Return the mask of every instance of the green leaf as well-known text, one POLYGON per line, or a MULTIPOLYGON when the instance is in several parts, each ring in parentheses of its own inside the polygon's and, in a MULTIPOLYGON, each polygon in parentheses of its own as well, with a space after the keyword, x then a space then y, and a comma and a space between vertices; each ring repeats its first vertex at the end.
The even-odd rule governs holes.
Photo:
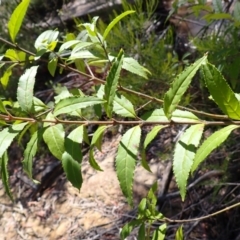
POLYGON ((150 143, 156 136, 160 130, 168 126, 159 125, 158 126, 154 126, 152 130, 148 133, 146 137, 143 145, 142 156, 141 163, 144 168, 148 171, 151 172, 151 170, 146 160, 146 149, 147 147, 150 143))
POLYGON ((126 224, 125 224, 120 233, 121 240, 125 240, 130 234, 135 227, 140 225, 142 222, 142 220, 133 220, 131 221, 126 224))
POLYGON ((235 21, 239 21, 240 23, 240 2, 238 1, 237 0, 234 4, 233 14, 234 18, 235 21))
POLYGON ((147 204, 147 199, 145 198, 143 198, 139 204, 138 207, 138 214, 137 218, 139 219, 144 218, 147 204))
POLYGON ((48 63, 48 69, 51 75, 54 77, 58 61, 58 59, 56 58, 51 59, 48 63))
POLYGON ((105 40, 111 30, 121 19, 130 14, 135 13, 135 11, 129 10, 127 11, 126 11, 121 14, 111 21, 111 22, 107 27, 104 32, 103 36, 103 40, 105 40))
POLYGON ((13 13, 10 18, 9 22, 8 23, 8 30, 11 38, 14 43, 15 41, 16 35, 17 35, 19 31, 26 13, 30 2, 30 0, 22 0, 22 1, 15 9, 13 13))
POLYGON ((93 148, 90 148, 89 155, 89 162, 92 167, 96 170, 99 171, 103 171, 100 167, 96 161, 94 157, 94 153, 93 148))
POLYGON ((203 20, 204 19, 207 21, 218 20, 222 20, 227 19, 232 20, 232 18, 231 14, 227 13, 218 13, 214 14, 215 13, 211 14, 205 14, 207 15, 203 16, 203 20))
POLYGON ((135 167, 136 163, 138 150, 140 142, 141 133, 141 129, 139 126, 135 126, 127 131, 123 136, 120 142, 116 158, 116 168, 117 174, 120 184, 120 186, 124 195, 127 199, 129 204, 131 205, 133 204, 132 193, 132 188, 134 172, 135 167))
POLYGON ((24 112, 30 113, 33 112, 33 90, 35 82, 35 77, 37 72, 38 66, 34 66, 29 69, 26 70, 24 74, 20 77, 18 85, 17 94, 17 99, 21 108, 24 112))
POLYGON ((175 240, 184 240, 183 230, 183 226, 181 225, 177 230, 175 237, 175 240))
POLYGON ((161 225, 153 232, 153 235, 152 240, 164 240, 165 238, 167 228, 167 224, 165 223, 161 225))
POLYGON ((113 107, 113 103, 116 93, 121 70, 122 68, 122 66, 124 55, 122 50, 120 50, 120 51, 117 58, 112 65, 110 70, 106 79, 106 82, 104 90, 105 95, 104 98, 107 102, 105 105, 105 109, 108 117, 111 118, 112 114, 113 107))
POLYGON ((39 36, 36 40, 34 45, 36 49, 38 52, 42 50, 53 51, 56 46, 58 38, 59 32, 54 30, 47 30, 45 31, 39 35, 39 36))
POLYGON ((105 102, 105 101, 100 99, 96 97, 84 97, 74 96, 72 97, 66 98, 59 101, 56 105, 54 111, 54 116, 57 116, 61 114, 64 114, 72 112, 76 110, 84 108, 98 104, 101 104, 105 102))
POLYGON ((1 99, 0 97, 0 112, 3 113, 7 113, 6 109, 2 100, 1 99))
POLYGON ((73 141, 79 143, 77 144, 81 144, 83 142, 84 138, 84 132, 86 131, 86 127, 83 125, 82 125, 78 127, 73 130, 68 136, 68 138, 72 139, 73 141))
POLYGON ((45 130, 43 134, 43 138, 48 147, 50 151, 57 159, 62 160, 62 156, 65 150, 64 147, 64 139, 65 133, 62 124, 56 124, 58 125, 50 126, 45 130))
POLYGON ((206 55, 200 59, 190 66, 188 67, 176 77, 170 88, 167 92, 164 97, 164 112, 169 120, 172 116, 173 111, 174 111, 177 106, 183 95, 186 91, 191 82, 192 79, 202 64, 203 64, 207 61, 207 57, 206 55))
POLYGON ((136 114, 134 110, 134 108, 132 104, 127 98, 122 95, 119 97, 116 95, 115 94, 113 105, 113 111, 117 114, 123 117, 127 117, 136 118, 136 114))
POLYGON ((197 151, 195 156, 193 164, 191 170, 192 174, 194 172, 202 161, 207 158, 208 155, 215 149, 219 146, 227 139, 230 134, 234 129, 239 128, 239 126, 235 125, 230 125, 228 126, 223 128, 215 132, 203 142, 203 143, 197 151))
MULTIPOLYGON (((198 123, 200 122, 199 118, 192 113, 187 111, 180 110, 176 109, 172 114, 172 120, 176 122, 187 122, 198 123)), ((167 122, 168 120, 168 119, 165 115, 163 109, 156 109, 143 115, 142 118, 143 119, 147 121, 153 121, 160 122, 158 121, 167 122)))
POLYGON ((182 201, 184 201, 186 193, 186 187, 189 174, 192 166, 196 151, 196 148, 198 145, 202 136, 203 131, 204 127, 204 124, 196 124, 187 129, 185 133, 184 133, 176 144, 174 153, 173 166, 173 170, 176 180, 178 186, 180 190, 180 194, 182 199, 182 201))
POLYGON ((43 111, 47 109, 49 109, 49 107, 44 104, 41 100, 35 97, 33 97, 33 102, 34 112, 37 113, 41 111, 43 111))
POLYGON ((23 122, 25 123, 16 124, 11 126, 7 128, 4 128, 0 133, 0 158, 2 157, 4 153, 8 148, 12 142, 15 137, 21 132, 28 123, 29 122, 23 122))
POLYGON ((0 163, 1 161, 1 174, 2 182, 4 186, 5 190, 7 194, 13 202, 13 197, 11 191, 10 192, 9 181, 9 175, 7 167, 8 163, 8 157, 7 152, 6 150, 1 158, 0 163))
POLYGON ((232 90, 224 78, 216 67, 211 64, 208 63, 201 66, 201 72, 207 87, 211 95, 215 102, 223 112, 231 118, 233 119, 240 120, 240 103, 232 90))
POLYGON ((212 2, 214 10, 216 13, 220 13, 223 12, 223 7, 222 0, 213 0, 212 2))
POLYGON ((138 235, 137 240, 146 240, 145 231, 145 225, 143 222, 140 226, 139 230, 138 231, 138 235))
POLYGON ((135 59, 127 57, 123 59, 123 64, 122 68, 132 73, 142 77, 146 79, 148 78, 147 73, 150 74, 151 74, 150 71, 149 71, 138 63, 135 59))
POLYGON ((43 132, 43 129, 41 129, 37 131, 32 135, 30 140, 27 145, 25 150, 24 151, 24 158, 22 162, 23 166, 23 169, 30 179, 32 179, 32 174, 33 158, 36 154, 39 142, 41 141, 43 132))
POLYGON ((12 67, 8 68, 5 70, 3 75, 0 80, 2 85, 5 90, 8 85, 10 76, 12 75, 12 68, 10 68, 12 67))
POLYGON ((71 40, 69 41, 68 41, 64 43, 63 43, 59 49, 59 53, 65 50, 70 48, 75 45, 79 43, 81 43, 81 41, 79 40, 71 40))
POLYGON ((96 146, 99 151, 101 151, 101 149, 103 134, 104 132, 107 127, 108 126, 99 126, 97 130, 94 132, 91 143, 92 148, 94 146, 96 146))

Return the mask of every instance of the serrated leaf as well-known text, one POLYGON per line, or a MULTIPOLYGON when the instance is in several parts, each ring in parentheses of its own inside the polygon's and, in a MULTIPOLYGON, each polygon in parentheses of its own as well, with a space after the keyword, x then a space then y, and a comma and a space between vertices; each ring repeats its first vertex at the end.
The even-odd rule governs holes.
POLYGON ((94 157, 94 152, 92 147, 89 152, 89 162, 92 167, 96 170, 99 171, 103 171, 96 161, 94 157))
POLYGON ((223 128, 215 132, 203 142, 203 143, 197 151, 195 156, 191 170, 192 174, 194 172, 202 161, 207 158, 208 155, 215 149, 219 146, 227 139, 230 134, 234 129, 239 128, 239 126, 235 125, 230 125, 228 126, 223 128))
POLYGON ((105 40, 111 30, 121 19, 130 14, 135 13, 135 11, 129 10, 127 11, 126 11, 119 15, 111 21, 111 22, 107 27, 104 32, 103 36, 103 40, 105 40))
POLYGON ((154 126, 152 130, 148 133, 146 137, 143 145, 142 156, 141 163, 144 168, 148 171, 151 172, 151 170, 146 160, 146 149, 147 147, 150 143, 156 136, 161 129, 166 127, 168 126, 159 125, 158 126, 154 126))
POLYGON ((57 67, 58 59, 56 58, 51 59, 48 63, 48 69, 52 77, 53 76, 54 77, 55 76, 55 72, 57 67))
MULTIPOLYGON (((192 113, 187 111, 180 110, 176 109, 172 114, 172 120, 176 122, 185 122, 198 123, 200 122, 199 118, 192 113)), ((143 119, 147 121, 154 121, 158 122, 161 121, 165 122, 168 121, 168 118, 166 117, 164 112, 163 109, 156 109, 143 115, 142 118, 143 119)))
POLYGON ((35 82, 35 77, 37 72, 38 66, 34 66, 29 69, 26 70, 24 74, 20 77, 18 85, 17 94, 17 99, 21 108, 24 112, 30 113, 33 112, 33 90, 35 82))
POLYGON ((17 35, 19 31, 26 13, 30 2, 30 0, 22 0, 22 2, 17 6, 12 14, 8 23, 8 30, 11 38, 14 43, 15 41, 16 35, 17 35))
POLYGON ((43 129, 41 129, 37 131, 31 136, 31 138, 27 145, 25 150, 24 151, 24 158, 22 162, 23 166, 23 169, 30 179, 32 179, 32 172, 33 162, 33 158, 36 154, 39 142, 41 141, 43 132, 43 129))
POLYGON ((175 237, 175 240, 184 240, 183 230, 183 226, 181 225, 177 230, 175 237))
POLYGON ((13 202, 13 197, 11 191, 10 192, 9 181, 9 175, 7 167, 8 163, 8 156, 6 150, 1 158, 0 163, 1 161, 1 176, 2 182, 4 186, 5 190, 7 194, 13 202))
POLYGON ((215 102, 223 112, 224 113, 229 116, 229 118, 240 120, 240 103, 232 90, 222 75, 216 67, 211 64, 208 63, 201 66, 201 72, 207 87, 211 95, 215 102))
POLYGON ((164 240, 165 238, 167 228, 167 224, 165 223, 161 225, 155 230, 154 229, 152 240, 164 240))
POLYGON ((45 130, 43 134, 43 138, 48 147, 50 151, 57 159, 62 160, 62 156, 65 150, 64 147, 64 139, 65 133, 62 124, 56 124, 58 125, 50 126, 45 130))
POLYGON ((116 95, 115 94, 113 105, 113 111, 117 114, 123 117, 127 117, 136 118, 136 114, 134 108, 132 104, 127 98, 122 95, 119 97, 116 95))
POLYGON ((182 201, 184 201, 186 193, 186 187, 189 174, 192 166, 196 151, 196 148, 198 145, 202 136, 203 131, 204 127, 204 124, 196 124, 187 129, 183 135, 180 138, 175 147, 173 163, 173 170, 176 180, 178 186, 180 190, 180 196, 181 194, 182 201))
POLYGON ((108 117, 111 118, 112 116, 113 107, 113 103, 116 93, 121 70, 122 69, 123 59, 124 57, 123 50, 120 50, 118 57, 117 57, 112 65, 107 77, 106 78, 106 82, 104 90, 105 96, 104 94, 104 98, 107 102, 105 105, 105 109, 108 117))
POLYGON ((82 161, 82 155, 81 148, 79 143, 82 139, 79 142, 78 134, 80 129, 74 129, 68 136, 65 140, 65 151, 62 156, 62 164, 65 174, 66 172, 67 179, 71 182, 73 186, 80 190, 82 183, 81 165, 80 165, 82 161))
POLYGON ((56 105, 54 111, 54 116, 57 116, 61 114, 64 114, 72 112, 76 110, 84 108, 98 104, 101 104, 105 102, 105 101, 100 99, 96 97, 85 97, 73 96, 68 98, 60 100, 56 105))
POLYGON ((8 148, 12 142, 15 137, 21 132, 28 123, 29 122, 23 122, 25 123, 16 124, 11 126, 7 128, 4 128, 0 133, 0 158, 2 157, 4 153, 8 148))
POLYGON ((141 129, 139 126, 135 126, 127 131, 123 136, 120 142, 116 158, 116 167, 117 175, 120 185, 122 191, 124 195, 127 199, 129 204, 131 205, 133 204, 132 193, 132 188, 134 172, 137 159, 137 155, 139 147, 141 134, 141 129))
POLYGON ((164 97, 164 107, 163 107, 165 114, 169 120, 172 116, 173 112, 176 108, 183 95, 186 91, 190 84, 192 79, 198 70, 201 66, 203 64, 207 61, 207 57, 206 55, 200 59, 190 66, 188 67, 176 77, 170 88, 166 93, 164 97))
POLYGON ((54 30, 47 30, 40 34, 36 40, 34 45, 36 49, 38 52, 43 51, 43 53, 49 50, 49 51, 53 51, 56 46, 56 45, 58 38, 59 32, 54 30))
POLYGON ((102 142, 103 134, 105 130, 108 127, 106 126, 99 126, 97 130, 94 132, 91 143, 92 148, 94 146, 96 146, 99 151, 101 151, 102 142))
POLYGON ((146 79, 148 79, 147 73, 150 74, 152 73, 138 63, 135 59, 127 57, 123 59, 123 64, 122 68, 132 73, 142 77, 146 79))

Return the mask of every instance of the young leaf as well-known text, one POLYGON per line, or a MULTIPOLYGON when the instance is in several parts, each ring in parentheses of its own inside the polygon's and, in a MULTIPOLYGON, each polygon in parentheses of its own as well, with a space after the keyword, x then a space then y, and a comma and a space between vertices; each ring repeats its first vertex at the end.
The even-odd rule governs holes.
POLYGON ((123 64, 122 68, 132 73, 142 77, 146 79, 148 78, 147 73, 150 74, 151 74, 148 70, 139 64, 136 60, 132 58, 127 57, 123 59, 123 64))
POLYGON ((123 51, 124 50, 120 50, 120 51, 117 58, 115 60, 111 67, 111 68, 106 79, 106 83, 104 91, 105 89, 105 94, 104 98, 107 102, 105 106, 106 110, 105 108, 108 117, 111 118, 112 114, 113 106, 113 102, 116 94, 118 82, 120 76, 120 72, 122 68, 123 58, 124 58, 123 51))
POLYGON ((106 126, 99 126, 101 127, 97 127, 99 128, 94 132, 91 143, 91 147, 96 146, 99 151, 101 151, 102 140, 103 134, 105 130, 108 127, 106 126))
POLYGON ((7 128, 4 128, 0 133, 0 158, 2 157, 4 153, 8 148, 12 142, 15 137, 21 132, 28 123, 29 122, 23 122, 25 123, 16 124, 11 126, 7 128))
POLYGON ((153 235, 152 240, 164 240, 165 238, 167 227, 166 223, 165 223, 161 225, 154 231, 153 235))
POLYGON ((46 30, 45 32, 41 33, 39 37, 36 40, 34 45, 36 49, 38 52, 42 50, 51 51, 53 51, 56 46, 58 38, 59 33, 58 31, 50 30, 46 30))
POLYGON ((5 70, 3 75, 0 79, 2 85, 4 89, 6 89, 8 85, 10 76, 12 75, 12 68, 10 67, 5 70))
POLYGON ((219 146, 227 139, 230 134, 234 129, 239 128, 239 126, 235 125, 230 125, 228 126, 223 128, 215 132, 203 142, 203 143, 197 151, 195 156, 191 170, 192 174, 194 172, 202 161, 207 158, 208 155, 215 149, 219 146))
POLYGON ((65 50, 70 48, 75 45, 79 43, 81 43, 81 41, 79 40, 71 40, 69 41, 68 41, 64 43, 63 43, 59 49, 59 53, 65 50))
POLYGON ((9 176, 7 167, 8 161, 8 157, 7 152, 6 150, 0 160, 1 164, 0 168, 1 170, 1 176, 4 187, 7 194, 13 202, 13 200, 12 193, 11 193, 9 185, 9 176))
POLYGON ((121 19, 130 14, 135 13, 135 11, 129 10, 127 11, 126 11, 121 14, 114 19, 113 20, 107 27, 104 32, 103 36, 103 40, 105 40, 111 30, 121 19))
POLYGON ((22 1, 15 9, 13 13, 10 18, 9 22, 8 23, 8 30, 11 38, 14 43, 15 41, 16 35, 17 35, 19 31, 26 13, 27 10, 30 2, 30 0, 22 0, 22 1))
MULTIPOLYGON (((172 114, 172 120, 176 122, 189 122, 198 123, 200 122, 199 118, 192 113, 187 111, 180 110, 176 109, 172 114)), ((166 117, 164 112, 163 109, 156 109, 143 115, 142 118, 143 119, 147 121, 161 121, 165 122, 168 121, 168 118, 166 117)))
POLYGON ((41 141, 43 132, 43 129, 39 129, 41 130, 36 131, 31 137, 30 141, 28 143, 24 152, 24 158, 22 162, 23 166, 23 169, 31 180, 32 178, 32 174, 33 158, 36 154, 39 142, 41 141))
POLYGON ((96 170, 99 171, 103 171, 100 167, 96 161, 94 157, 94 153, 93 148, 90 148, 89 155, 89 162, 92 167, 96 170))
POLYGON ((57 65, 58 59, 56 58, 51 59, 48 63, 48 69, 51 75, 54 77, 57 65))
POLYGON ((135 167, 136 163, 138 150, 140 142, 141 133, 141 129, 139 126, 135 126, 127 131, 123 136, 120 142, 116 158, 116 166, 117 176, 119 180, 120 184, 120 186, 124 195, 127 199, 129 204, 131 205, 133 204, 132 193, 132 188, 134 172, 135 167))
POLYGON ((101 104, 105 102, 105 101, 100 99, 96 97, 82 97, 74 96, 72 97, 66 98, 59 101, 56 105, 54 111, 54 116, 56 116, 60 114, 64 114, 72 112, 76 110, 84 108, 98 104, 101 104))
POLYGON ((206 62, 207 58, 206 54, 205 56, 200 59, 197 61, 192 65, 188 67, 176 77, 170 88, 167 92, 164 97, 164 112, 169 120, 172 116, 173 111, 174 111, 182 97, 185 92, 190 84, 192 79, 200 67, 200 66, 206 62))
POLYGON ((204 125, 202 124, 196 124, 187 129, 185 133, 184 133, 176 144, 174 153, 173 166, 173 170, 176 180, 178 186, 180 190, 180 194, 182 199, 182 201, 184 201, 186 193, 186 187, 189 174, 192 166, 196 151, 196 148, 198 145, 202 136, 204 125))
POLYGON ((113 111, 117 114, 123 117, 127 117, 136 118, 136 114, 134 110, 134 108, 132 104, 127 98, 122 95, 119 98, 116 94, 114 99, 113 106, 113 111))
POLYGON ((26 70, 24 74, 20 77, 18 85, 17 94, 17 99, 21 108, 24 112, 30 113, 33 112, 33 90, 35 82, 35 77, 37 72, 38 66, 34 66, 29 69, 26 70))
POLYGON ((138 233, 138 240, 146 240, 145 231, 145 225, 146 224, 142 223, 139 228, 138 233))
POLYGON ((175 237, 175 240, 184 240, 183 230, 183 226, 181 225, 177 230, 175 237))
POLYGON ((201 68, 201 72, 207 87, 211 95, 215 102, 223 112, 231 118, 233 119, 240 120, 240 103, 232 90, 224 78, 216 67, 211 64, 207 63, 208 64, 203 64, 201 68))
POLYGON ((140 219, 136 219, 138 220, 133 220, 124 225, 124 226, 121 231, 120 234, 121 240, 126 240, 126 239, 130 234, 135 227, 140 225, 142 222, 142 220, 140 219))
POLYGON ((56 124, 58 125, 50 126, 45 130, 43 134, 43 138, 48 147, 50 151, 57 159, 62 160, 62 156, 65 150, 64 147, 64 139, 65 133, 62 124, 56 124))

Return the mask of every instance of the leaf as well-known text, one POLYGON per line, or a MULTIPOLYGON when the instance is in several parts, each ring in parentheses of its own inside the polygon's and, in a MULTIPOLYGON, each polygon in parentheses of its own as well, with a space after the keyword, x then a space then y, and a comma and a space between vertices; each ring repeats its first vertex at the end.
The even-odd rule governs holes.
POLYGON ((126 239, 130 234, 135 227, 140 225, 142 222, 142 220, 140 220, 136 219, 138 220, 133 220, 124 225, 124 226, 121 231, 120 234, 120 236, 122 240, 126 240, 126 239))
POLYGON ((234 20, 236 20, 240 22, 240 2, 238 1, 237 0, 234 4, 233 14, 234 18, 234 20))
POLYGON ((3 75, 0 80, 2 85, 4 89, 6 89, 8 85, 9 79, 12 74, 12 68, 9 68, 5 70, 3 75))
POLYGON ((8 23, 8 28, 9 34, 13 42, 15 42, 16 35, 17 35, 19 31, 26 13, 29 5, 30 4, 30 0, 22 0, 22 1, 15 9, 13 13, 10 18, 9 22, 8 23))
POLYGON ((21 108, 24 112, 31 113, 33 112, 33 90, 35 82, 35 77, 37 72, 38 66, 34 66, 29 69, 26 70, 24 74, 20 77, 18 85, 17 94, 17 99, 21 108))
MULTIPOLYGON (((176 109, 172 114, 172 121, 179 122, 187 122, 198 123, 200 122, 199 118, 192 113, 187 111, 180 110, 176 109)), ((156 109, 152 111, 147 113, 142 116, 142 119, 147 120, 145 121, 167 122, 168 120, 164 113, 163 109, 156 109)))
POLYGON ((92 167, 96 170, 99 171, 103 171, 98 164, 95 159, 94 156, 93 148, 90 148, 89 155, 89 162, 92 167))
POLYGON ((82 161, 82 155, 81 148, 79 142, 83 142, 82 141, 83 138, 79 139, 78 135, 81 130, 83 129, 77 128, 71 132, 65 140, 65 145, 64 143, 65 151, 62 156, 62 164, 65 174, 66 172, 67 179, 71 182, 74 187, 80 190, 82 183, 81 165, 80 165, 82 161))
POLYGON ((115 94, 113 105, 113 111, 117 114, 123 117, 127 117, 136 118, 136 114, 134 110, 134 108, 132 104, 127 98, 122 95, 119 97, 116 95, 115 94))
POLYGON ((72 97, 66 98, 59 101, 56 105, 54 111, 54 116, 57 116, 61 114, 64 114, 72 112, 76 110, 84 108, 98 104, 101 104, 105 102, 105 101, 100 99, 96 97, 84 97, 74 96, 72 97))
POLYGON ((138 63, 135 59, 127 57, 123 59, 123 64, 122 68, 132 73, 142 77, 146 79, 148 78, 147 73, 150 74, 151 74, 150 71, 149 71, 138 63))
POLYGON ((41 129, 33 133, 30 140, 27 145, 25 150, 24 151, 24 158, 22 162, 23 166, 23 169, 30 179, 32 179, 32 174, 33 158, 36 154, 39 142, 41 141, 43 132, 43 129, 41 129))
POLYGON ((58 59, 56 58, 51 59, 48 63, 48 69, 52 77, 53 76, 54 77, 57 65, 58 59))
POLYGON ((141 163, 144 168, 148 171, 151 172, 151 170, 146 160, 146 149, 147 147, 150 143, 156 136, 161 129, 166 127, 168 126, 159 125, 158 126, 154 126, 152 130, 148 133, 146 137, 143 145, 142 156, 141 163))
POLYGON ((40 34, 36 40, 34 45, 36 49, 38 52, 42 50, 53 51, 56 46, 58 38, 59 32, 54 30, 47 30, 40 34))
POLYGON ((184 201, 186 193, 186 187, 189 174, 190 171, 192 166, 196 151, 196 148, 198 145, 202 136, 204 125, 205 124, 197 124, 188 128, 185 133, 181 136, 175 147, 173 163, 173 170, 176 180, 178 186, 180 190, 180 194, 182 199, 182 201, 184 201))
POLYGON ((59 49, 59 53, 65 50, 70 48, 75 45, 79 43, 81 43, 81 41, 79 40, 71 40, 69 41, 68 41, 64 43, 63 43, 59 49))
POLYGON ((161 225, 155 230, 154 229, 152 240, 164 240, 165 238, 167 228, 167 224, 165 223, 161 225))
POLYGON ((0 97, 0 112, 3 113, 7 113, 6 109, 2 100, 1 99, 0 97))
POLYGON ((231 118, 233 119, 240 120, 240 103, 232 90, 224 78, 216 67, 208 63, 209 64, 206 64, 202 65, 201 72, 207 87, 211 95, 215 102, 223 112, 231 118))
POLYGON ((7 194, 13 202, 13 197, 11 191, 10 192, 9 181, 9 175, 7 167, 8 163, 8 157, 7 152, 6 150, 1 158, 0 163, 1 161, 1 174, 2 182, 4 186, 5 190, 7 194))
POLYGON ((231 14, 227 13, 218 13, 214 14, 205 14, 207 15, 203 16, 203 20, 204 19, 207 21, 218 20, 222 20, 227 19, 232 20, 232 18, 231 14))
POLYGON ((62 124, 56 124, 58 125, 50 126, 45 130, 43 134, 43 138, 48 147, 50 151, 57 159, 62 160, 62 156, 65 150, 64 147, 64 139, 65 133, 62 124))
POLYGON ((181 225, 177 230, 175 237, 175 240, 184 240, 183 230, 183 226, 181 225))
POLYGON ((108 117, 111 118, 112 114, 113 107, 113 103, 116 93, 121 70, 124 56, 122 51, 121 49, 118 55, 118 56, 112 65, 107 77, 106 78, 106 82, 104 90, 105 95, 104 98, 107 102, 105 106, 105 109, 108 117))
POLYGON ((145 240, 146 239, 145 232, 145 225, 146 224, 142 223, 139 228, 138 232, 138 236, 137 240, 145 240))
POLYGON ((116 166, 117 176, 119 180, 121 189, 124 195, 127 199, 129 204, 131 205, 133 204, 132 193, 132 188, 134 172, 135 167, 136 163, 138 150, 140 142, 141 133, 141 129, 139 126, 135 126, 127 131, 123 136, 120 142, 116 158, 116 166))
POLYGON ((83 142, 84 138, 84 131, 86 131, 86 129, 84 125, 82 125, 78 127, 73 130, 68 136, 68 138, 69 138, 78 143, 79 144, 81 144, 83 142))
POLYGON ((176 77, 170 88, 167 92, 164 97, 164 112, 169 120, 172 116, 173 111, 174 111, 182 97, 185 92, 190 84, 192 79, 202 64, 203 64, 207 61, 207 57, 206 55, 200 59, 190 66, 188 67, 176 77))
POLYGON ((99 126, 97 130, 94 132, 91 143, 92 148, 94 146, 96 146, 99 151, 101 151, 102 140, 103 134, 105 130, 108 127, 106 126, 99 126))
POLYGON ((224 11, 223 10, 222 0, 213 0, 212 2, 214 9, 214 10, 216 13, 220 13, 224 11))
POLYGON ((7 128, 4 128, 0 133, 0 158, 2 157, 4 153, 8 148, 12 142, 15 137, 21 132, 28 123, 29 122, 23 122, 25 123, 16 124, 11 126, 7 128))
POLYGON ((230 134, 234 129, 239 128, 239 126, 235 125, 230 125, 228 126, 223 128, 215 132, 203 142, 203 143, 197 151, 195 156, 191 170, 192 174, 194 172, 202 161, 207 158, 208 155, 215 149, 219 146, 227 139, 230 134))
POLYGON ((111 30, 121 19, 130 14, 135 13, 135 11, 129 10, 127 11, 126 11, 119 15, 111 21, 111 22, 107 27, 104 32, 103 36, 103 40, 105 40, 111 30))

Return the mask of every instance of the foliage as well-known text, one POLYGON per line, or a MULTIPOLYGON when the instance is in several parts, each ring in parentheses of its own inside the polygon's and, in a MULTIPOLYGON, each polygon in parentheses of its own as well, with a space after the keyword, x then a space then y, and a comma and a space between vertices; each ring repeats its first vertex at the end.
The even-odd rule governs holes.
MULTIPOLYGON (((80 191, 82 183, 81 167, 82 157, 81 147, 84 141, 90 145, 89 162, 94 169, 102 171, 94 157, 94 148, 101 150, 102 138, 106 129, 113 125, 126 125, 130 127, 126 129, 119 144, 116 159, 116 170, 121 189, 129 204, 133 205, 132 185, 134 176, 134 171, 140 149, 141 129, 142 125, 157 125, 145 138, 142 154, 142 164, 148 171, 150 168, 144 158, 146 149, 149 144, 163 127, 173 124, 188 124, 187 129, 176 144, 173 159, 173 168, 175 177, 180 190, 181 199, 185 199, 189 174, 194 172, 211 152, 224 142, 232 131, 240 127, 239 106, 239 100, 232 89, 215 66, 209 63, 207 54, 188 67, 177 76, 166 93, 163 100, 135 90, 125 87, 121 84, 126 70, 139 79, 149 77, 149 71, 128 54, 128 48, 118 48, 116 54, 109 51, 108 46, 111 41, 111 35, 119 21, 123 18, 129 18, 135 11, 126 11, 115 18, 102 33, 98 29, 98 18, 94 17, 91 22, 83 23, 79 26, 81 30, 78 37, 74 37, 75 34, 63 36, 56 30, 47 30, 40 34, 34 43, 35 53, 20 47, 15 41, 22 22, 16 26, 16 17, 23 19, 27 8, 28 0, 22 2, 12 14, 8 29, 13 43, 4 40, 10 47, 1 58, 1 67, 10 61, 12 69, 24 67, 25 71, 18 80, 17 101, 13 102, 5 98, 0 100, 0 116, 2 128, 0 135, 0 145, 1 175, 7 194, 12 198, 9 186, 7 166, 8 160, 7 153, 9 147, 16 137, 31 136, 25 148, 23 164, 24 171, 32 178, 32 171, 33 159, 42 141, 46 143, 51 154, 61 161, 68 180, 80 191), (54 76, 58 70, 69 70, 86 77, 87 81, 94 81, 93 92, 87 95, 76 89, 65 90, 64 94, 59 94, 49 106, 34 96, 35 79, 40 61, 46 61, 43 54, 49 54, 48 67, 49 72, 54 76), (190 85, 193 78, 199 70, 212 98, 224 115, 211 114, 200 109, 195 110, 179 106, 179 102, 190 85), (149 102, 155 102, 159 107, 141 116, 136 105, 125 95, 130 96, 140 97, 144 103, 140 108, 145 108, 149 102), (218 130, 198 147, 203 134, 204 128, 209 125, 227 126, 218 130), (98 124, 98 128, 94 133, 90 144, 86 127, 93 124, 98 124), (95 114, 92 118, 83 112, 87 109, 95 114), (66 125, 74 126, 73 130, 67 134, 66 125), (96 72, 101 73, 101 78, 96 76, 96 72), (105 121, 100 120, 105 113, 105 121), (20 6, 25 11, 19 11, 20 6), (24 9, 21 4, 26 4, 24 9), (212 120, 206 120, 207 116, 212 120)), ((126 224, 121 233, 123 239, 127 237, 135 226, 139 226, 139 239, 164 239, 168 220, 156 210, 157 201, 155 195, 157 186, 154 185, 146 198, 142 199, 138 207, 138 218, 126 224), (151 225, 157 220, 163 223, 152 233, 151 225)), ((181 226, 177 231, 176 239, 181 239, 183 234, 181 226)), ((5 88, 8 83, 2 80, 2 84, 5 88)), ((9 74, 9 68, 4 73, 9 74)))

